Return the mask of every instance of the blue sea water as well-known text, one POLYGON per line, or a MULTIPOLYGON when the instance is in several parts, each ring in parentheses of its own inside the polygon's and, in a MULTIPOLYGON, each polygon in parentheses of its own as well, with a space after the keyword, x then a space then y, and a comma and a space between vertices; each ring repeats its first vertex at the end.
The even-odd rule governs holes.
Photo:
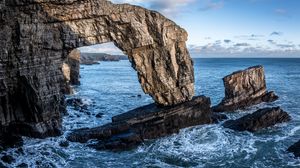
MULTIPOLYGON (((135 149, 121 152, 97 151, 88 147, 84 144, 70 143, 69 147, 60 147, 59 142, 64 139, 70 130, 78 128, 98 126, 110 122, 112 116, 123 113, 131 109, 154 102, 150 96, 144 94, 138 82, 136 73, 131 67, 130 63, 126 60, 118 62, 102 62, 98 65, 82 66, 81 71, 81 85, 75 88, 76 94, 68 97, 81 97, 88 105, 88 113, 80 112, 68 107, 69 115, 64 117, 64 135, 54 138, 48 138, 44 140, 26 138, 22 153, 16 149, 11 149, 6 152, 17 160, 9 166, 14 167, 22 163, 26 163, 30 167, 74 167, 83 168, 103 167, 107 168, 116 167, 147 167, 151 168, 170 167, 226 167, 236 168, 251 167, 255 168, 300 167, 300 159, 294 158, 292 154, 286 152, 287 148, 300 139, 300 59, 227 59, 223 58, 203 59, 194 59, 196 95, 205 95, 210 97, 213 105, 217 104, 224 96, 224 88, 221 78, 235 71, 256 65, 264 65, 268 90, 273 90, 281 97, 278 101, 271 103, 265 103, 242 110, 237 113, 227 113, 229 118, 234 119, 253 112, 259 108, 274 106, 280 106, 292 116, 293 120, 287 123, 277 125, 271 128, 265 129, 255 133, 243 132, 237 132, 224 128, 219 124, 197 126, 181 130, 180 133, 149 141, 135 149), (104 114, 102 118, 95 117, 99 112, 104 114)), ((0 157, 5 154, 1 152, 0 157)))

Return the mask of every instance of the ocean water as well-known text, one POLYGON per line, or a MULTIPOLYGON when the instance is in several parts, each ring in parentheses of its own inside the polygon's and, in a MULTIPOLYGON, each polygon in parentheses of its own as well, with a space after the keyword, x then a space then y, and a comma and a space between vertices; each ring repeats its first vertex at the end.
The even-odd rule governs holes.
POLYGON ((11 149, 1 153, 0 157, 7 152, 17 160, 7 167, 15 167, 25 162, 29 167, 72 167, 84 168, 103 167, 107 168, 118 167, 147 167, 151 168, 170 167, 225 167, 236 168, 251 167, 255 168, 300 167, 300 159, 294 158, 292 154, 286 152, 287 148, 300 139, 300 59, 206 59, 194 59, 195 75, 195 84, 196 94, 210 97, 213 105, 217 104, 224 96, 224 90, 222 78, 234 71, 261 64, 265 69, 268 90, 273 90, 281 97, 278 101, 271 103, 265 103, 234 113, 227 113, 229 118, 234 119, 253 112, 259 108, 271 106, 280 106, 292 116, 292 121, 253 133, 245 132, 237 132, 221 127, 222 123, 211 125, 204 125, 183 129, 180 133, 154 140, 148 141, 132 150, 119 152, 97 151, 79 143, 70 143, 69 147, 59 147, 59 142, 63 140, 70 130, 85 127, 93 127, 110 122, 112 116, 123 113, 131 109, 154 102, 151 98, 143 93, 137 79, 136 73, 131 67, 130 63, 126 60, 118 62, 102 62, 98 65, 82 66, 81 71, 81 85, 75 88, 77 94, 67 97, 81 97, 88 105, 88 113, 80 112, 68 107, 69 115, 64 117, 63 127, 64 135, 54 138, 49 138, 45 140, 25 138, 25 143, 22 149, 11 149), (95 117, 99 112, 104 114, 102 118, 95 117))

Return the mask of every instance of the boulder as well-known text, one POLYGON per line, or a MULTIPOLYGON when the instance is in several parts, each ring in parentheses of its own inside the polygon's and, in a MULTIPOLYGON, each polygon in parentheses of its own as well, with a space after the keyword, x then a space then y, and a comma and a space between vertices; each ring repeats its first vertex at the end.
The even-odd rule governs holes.
POLYGON ((97 139, 98 143, 89 145, 97 149, 121 149, 134 147, 142 142, 146 139, 152 139, 169 135, 174 133, 178 133, 180 129, 192 126, 204 124, 210 124, 216 122, 217 119, 222 119, 219 117, 214 115, 210 108, 210 99, 204 96, 194 97, 191 101, 185 102, 174 106, 164 107, 153 104, 147 105, 116 116, 112 118, 112 123, 106 124, 106 125, 94 128, 86 128, 75 130, 68 135, 67 139, 73 142, 79 142, 84 143, 91 139, 97 139))
POLYGON ((287 151, 292 153, 296 156, 294 157, 300 157, 300 140, 294 144, 293 145, 289 147, 287 151))
POLYGON ((229 128, 238 131, 247 131, 254 132, 263 128, 266 128, 274 125, 278 123, 280 123, 287 122, 291 120, 291 118, 288 113, 284 111, 279 107, 274 107, 272 108, 268 108, 260 109, 253 113, 242 117, 236 120, 231 120, 227 121, 222 125, 226 128, 229 128))
POLYGON ((221 102, 221 103, 216 106, 212 107, 214 112, 219 112, 234 111, 239 109, 243 109, 247 107, 265 102, 272 102, 277 100, 279 96, 276 96, 274 92, 267 92, 266 86, 264 70, 263 66, 254 66, 242 71, 237 71, 223 78, 225 89, 225 98, 221 102))

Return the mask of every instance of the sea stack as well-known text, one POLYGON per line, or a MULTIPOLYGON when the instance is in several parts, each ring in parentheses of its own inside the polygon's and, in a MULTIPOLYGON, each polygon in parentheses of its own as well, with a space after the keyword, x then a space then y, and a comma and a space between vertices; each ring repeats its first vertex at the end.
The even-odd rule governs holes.
POLYGON ((266 86, 265 75, 263 66, 259 65, 258 66, 254 66, 241 71, 237 71, 223 78, 225 89, 225 98, 221 102, 221 103, 216 106, 212 108, 214 112, 222 112, 233 111, 241 109, 264 102, 272 102, 278 99, 274 92, 268 92, 266 86))

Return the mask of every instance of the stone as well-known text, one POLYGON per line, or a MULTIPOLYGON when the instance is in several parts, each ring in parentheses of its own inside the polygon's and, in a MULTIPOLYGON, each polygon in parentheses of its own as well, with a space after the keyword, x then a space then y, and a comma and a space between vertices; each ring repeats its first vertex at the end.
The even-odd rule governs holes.
POLYGON ((294 157, 300 157, 300 140, 294 144, 287 149, 287 151, 292 153, 296 156, 294 157))
POLYGON ((5 155, 1 157, 1 160, 6 163, 10 164, 14 162, 15 160, 12 156, 8 155, 5 155))
POLYGON ((254 132, 259 130, 265 128, 272 126, 278 123, 280 123, 287 122, 291 120, 291 118, 288 113, 284 111, 279 107, 275 107, 271 108, 266 108, 260 109, 255 112, 251 114, 249 114, 236 120, 230 120, 226 121, 223 125, 225 128, 229 128, 238 131, 245 131, 254 132))
POLYGON ((115 150, 120 149, 126 149, 131 148, 139 144, 148 139, 153 139, 169 135, 174 133, 178 133, 180 129, 192 126, 204 124, 210 124, 215 122, 217 118, 212 112, 210 108, 210 99, 204 96, 194 97, 191 101, 186 102, 170 107, 171 106, 166 107, 158 106, 154 104, 147 105, 130 111, 113 117, 112 122, 105 125, 93 128, 85 128, 72 131, 67 137, 68 140, 74 142, 86 143, 89 139, 97 139, 98 143, 89 146, 99 149, 111 149, 115 150))
POLYGON ((71 85, 79 85, 80 83, 79 79, 80 77, 80 51, 76 49, 73 49, 69 54, 67 58, 64 62, 62 68, 62 70, 65 82, 65 89, 64 93, 67 94, 72 94, 74 93, 73 89, 71 85))
POLYGON ((1 127, 20 126, 11 130, 12 132, 28 136, 33 135, 40 138, 60 135, 62 127, 62 116, 60 110, 65 108, 61 102, 64 98, 66 82, 62 71, 64 63, 69 64, 70 53, 76 48, 91 45, 112 42, 126 55, 137 73, 143 91, 151 96, 158 105, 169 106, 191 100, 194 94, 194 74, 193 63, 186 46, 187 32, 172 21, 157 12, 140 7, 127 4, 114 4, 106 0, 68 0, 64 1, 54 0, 6 0, 0 2, 0 90, 0 122, 1 127))
POLYGON ((102 118, 104 114, 105 113, 99 113, 94 116, 97 118, 102 118))
POLYGON ((64 147, 68 147, 69 145, 69 141, 65 140, 61 140, 59 143, 59 146, 64 147))
POLYGON ((266 86, 264 70, 263 66, 253 66, 241 71, 237 71, 223 78, 225 89, 225 98, 221 102, 221 103, 216 106, 212 107, 214 112, 221 112, 234 111, 240 109, 244 109, 250 106, 262 103, 263 102, 272 102, 277 100, 278 96, 273 92, 267 92, 266 86))
POLYGON ((18 165, 17 168, 28 168, 28 164, 24 163, 22 163, 18 165))
POLYGON ((68 106, 72 106, 75 110, 86 113, 90 113, 86 110, 88 110, 88 104, 84 102, 84 100, 80 98, 70 98, 66 100, 66 105, 68 106))

